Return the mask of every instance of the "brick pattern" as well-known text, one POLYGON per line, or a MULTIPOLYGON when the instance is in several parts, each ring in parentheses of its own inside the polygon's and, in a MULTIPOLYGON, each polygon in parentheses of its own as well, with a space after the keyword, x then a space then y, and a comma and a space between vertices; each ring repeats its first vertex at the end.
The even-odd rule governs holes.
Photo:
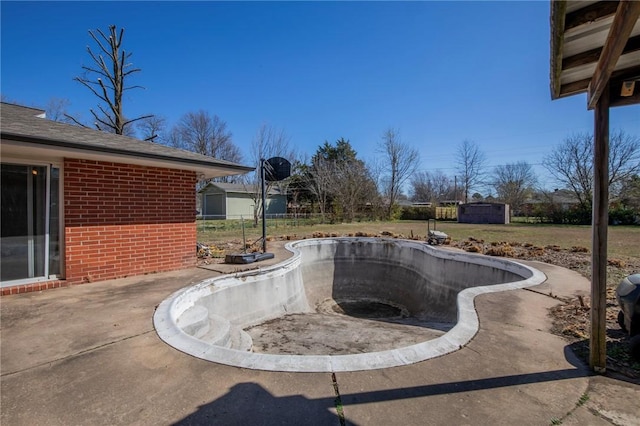
POLYGON ((95 281, 183 268, 195 265, 196 228, 195 223, 195 189, 196 177, 194 172, 171 169, 67 159, 64 168, 65 239, 66 279, 74 283, 95 281))
POLYGON ((32 283, 3 288, 1 290, 1 295, 5 296, 38 291, 69 286, 71 284, 64 280, 55 280, 51 281, 32 283))
POLYGON ((19 293, 150 273, 186 268, 196 264, 195 184, 196 177, 194 172, 180 170, 73 159, 64 159, 64 200, 65 280, 23 285, 2 289, 2 295, 19 293))
POLYGON ((144 224, 155 223, 195 223, 195 173, 187 171, 83 160, 66 159, 64 166, 64 178, 65 226, 70 228, 91 226, 144 224))

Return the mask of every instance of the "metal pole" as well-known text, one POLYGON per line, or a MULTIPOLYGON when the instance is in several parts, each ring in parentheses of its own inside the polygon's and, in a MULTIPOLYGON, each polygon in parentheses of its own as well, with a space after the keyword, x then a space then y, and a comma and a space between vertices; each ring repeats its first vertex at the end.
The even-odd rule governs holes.
POLYGON ((241 217, 242 234, 243 238, 243 253, 247 254, 246 253, 246 239, 244 221, 242 214, 241 217))
POLYGON ((262 202, 262 227, 263 249, 263 253, 266 253, 267 249, 266 238, 266 200, 265 177, 265 159, 260 159, 261 175, 261 180, 262 202))

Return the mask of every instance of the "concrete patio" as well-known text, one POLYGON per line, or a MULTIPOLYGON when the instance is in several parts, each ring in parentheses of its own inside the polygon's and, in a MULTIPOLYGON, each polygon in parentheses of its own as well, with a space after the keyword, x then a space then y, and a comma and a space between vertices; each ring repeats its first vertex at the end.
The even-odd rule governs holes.
MULTIPOLYGON (((532 289, 482 295, 475 300, 480 319, 480 331, 468 345, 453 354, 407 366, 372 371, 339 373, 283 373, 247 370, 204 361, 179 352, 158 339, 151 318, 158 304, 177 289, 221 273, 214 264, 210 269, 200 268, 114 280, 1 298, 1 420, 2 425, 159 424, 318 424, 385 425, 442 424, 547 425, 560 420, 568 425, 640 425, 640 386, 606 376, 594 376, 570 351, 565 340, 549 332, 551 322, 546 310, 559 302, 548 294, 563 296, 588 293, 589 282, 572 271, 540 263, 530 263, 548 275, 548 281, 532 289)), ((280 246, 272 248, 279 260, 287 255, 280 246)), ((236 265, 226 273, 242 268, 236 265)))

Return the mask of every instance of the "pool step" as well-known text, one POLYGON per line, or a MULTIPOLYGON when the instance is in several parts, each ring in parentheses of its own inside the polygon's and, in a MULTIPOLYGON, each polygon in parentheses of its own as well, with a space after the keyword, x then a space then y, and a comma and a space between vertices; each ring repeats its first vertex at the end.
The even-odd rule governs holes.
POLYGON ((231 343, 231 323, 226 319, 217 315, 209 314, 209 328, 208 332, 200 337, 201 340, 209 344, 229 348, 231 343))
POLYGON ((224 318, 217 315, 210 314, 208 320, 209 320, 208 331, 199 337, 199 339, 209 344, 242 351, 252 351, 253 341, 249 334, 237 327, 231 325, 229 321, 224 318))
POLYGON ((208 332, 210 328, 209 313, 205 307, 198 305, 194 305, 185 311, 176 321, 177 325, 186 333, 197 338, 200 338, 208 332))
POLYGON ((232 328, 231 340, 231 344, 230 348, 242 351, 252 351, 253 345, 253 341, 250 335, 245 331, 239 328, 232 328))

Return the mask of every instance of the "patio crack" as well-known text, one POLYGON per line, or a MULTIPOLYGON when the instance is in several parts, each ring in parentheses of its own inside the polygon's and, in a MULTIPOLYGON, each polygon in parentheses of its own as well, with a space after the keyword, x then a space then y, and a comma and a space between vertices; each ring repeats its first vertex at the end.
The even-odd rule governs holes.
POLYGON ((37 368, 48 365, 85 354, 102 348, 134 338, 142 336, 156 331, 152 329, 134 335, 128 336, 115 340, 108 342, 89 348, 58 358, 40 363, 29 367, 14 371, 1 374, 0 373, 0 377, 5 377, 17 374, 31 370, 37 368))
POLYGON ((340 422, 340 426, 346 426, 346 422, 344 414, 344 409, 342 403, 338 385, 335 373, 333 371, 331 374, 332 382, 335 394, 334 403, 340 422))

